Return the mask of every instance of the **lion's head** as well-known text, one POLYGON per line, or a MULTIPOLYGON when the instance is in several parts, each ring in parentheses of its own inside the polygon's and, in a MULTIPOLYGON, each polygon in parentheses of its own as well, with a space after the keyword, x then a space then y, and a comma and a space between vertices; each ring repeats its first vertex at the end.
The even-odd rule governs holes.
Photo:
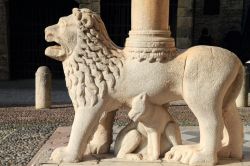
POLYGON ((98 46, 102 45, 108 49, 116 49, 113 43, 110 39, 106 31, 106 29, 100 17, 95 13, 88 9, 80 9, 74 8, 71 15, 60 18, 57 24, 50 26, 45 29, 45 40, 48 42, 52 42, 57 43, 53 46, 47 47, 44 54, 56 60, 63 61, 73 53, 77 46, 82 48, 84 44, 92 44, 90 47, 91 49, 95 49, 95 45, 98 46), (91 40, 86 40, 87 38, 91 38, 91 40), (83 41, 87 41, 85 42, 83 43, 83 41))
POLYGON ((69 90, 72 101, 77 108, 82 103, 91 103, 91 105, 97 104, 98 98, 102 98, 107 89, 113 90, 116 82, 120 75, 120 69, 122 66, 122 60, 123 55, 121 50, 115 46, 109 37, 104 24, 99 15, 88 9, 78 9, 74 8, 71 15, 61 18, 57 24, 50 26, 45 29, 45 39, 49 42, 55 42, 57 45, 48 47, 45 51, 46 55, 52 58, 63 62, 63 66, 66 80, 66 84, 69 90))
POLYGON ((66 57, 72 53, 77 43, 77 37, 76 39, 77 33, 77 21, 73 13, 71 15, 64 17, 60 18, 57 24, 50 26, 45 29, 45 38, 47 42, 54 42, 57 44, 46 48, 45 53, 45 55, 57 60, 63 61, 66 57))

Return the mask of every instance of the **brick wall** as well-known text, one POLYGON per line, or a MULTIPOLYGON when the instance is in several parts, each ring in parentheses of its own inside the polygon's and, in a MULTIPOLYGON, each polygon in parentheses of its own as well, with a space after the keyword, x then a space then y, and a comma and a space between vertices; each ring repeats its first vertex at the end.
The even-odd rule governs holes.
POLYGON ((241 26, 243 7, 243 0, 220 0, 220 14, 218 15, 203 15, 204 0, 195 0, 195 13, 194 20, 195 18, 194 33, 194 42, 197 43, 201 33, 201 31, 204 27, 208 28, 209 32, 214 40, 216 45, 221 45, 223 40, 223 39, 228 32, 234 30, 241 31, 241 26))
POLYGON ((190 47, 192 44, 192 40, 193 22, 193 0, 179 0, 178 3, 177 16, 177 20, 176 39, 176 47, 179 48, 184 49, 190 47))
POLYGON ((0 80, 8 80, 9 78, 9 72, 8 55, 7 36, 7 29, 6 8, 5 1, 7 0, 0 0, 0 34, 0 80))

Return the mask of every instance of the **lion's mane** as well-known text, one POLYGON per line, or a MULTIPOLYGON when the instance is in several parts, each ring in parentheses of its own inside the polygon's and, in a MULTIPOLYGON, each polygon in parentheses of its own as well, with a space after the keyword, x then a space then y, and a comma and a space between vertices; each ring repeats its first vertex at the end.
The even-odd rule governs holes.
POLYGON ((123 65, 122 61, 123 57, 123 54, 111 40, 101 19, 97 14, 87 9, 77 9, 80 15, 78 15, 78 20, 77 45, 72 55, 63 63, 66 80, 66 84, 69 90, 69 94, 72 100, 73 104, 76 108, 87 105, 89 106, 93 106, 105 95, 107 90, 111 91, 115 88, 116 81, 120 76, 120 70, 123 65))

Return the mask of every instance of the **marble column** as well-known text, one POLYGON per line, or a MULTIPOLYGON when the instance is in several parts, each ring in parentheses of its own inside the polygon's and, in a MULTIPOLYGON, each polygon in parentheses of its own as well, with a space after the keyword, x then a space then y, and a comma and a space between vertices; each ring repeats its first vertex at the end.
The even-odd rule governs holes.
POLYGON ((132 30, 168 30, 169 22, 169 0, 132 0, 132 20, 131 24, 132 26, 132 30))
POLYGON ((131 22, 131 31, 129 32, 129 36, 126 40, 125 47, 125 51, 130 55, 137 57, 141 57, 141 59, 146 59, 148 58, 153 60, 151 61, 161 61, 165 59, 168 59, 172 57, 176 54, 175 42, 173 38, 171 38, 171 34, 169 26, 169 0, 132 0, 132 8, 131 12, 132 17, 131 22))

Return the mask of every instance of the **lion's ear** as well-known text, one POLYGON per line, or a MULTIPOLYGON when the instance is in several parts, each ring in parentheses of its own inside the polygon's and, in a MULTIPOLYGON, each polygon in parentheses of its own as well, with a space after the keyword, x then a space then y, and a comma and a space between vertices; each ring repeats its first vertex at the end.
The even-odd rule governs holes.
POLYGON ((82 18, 82 11, 81 13, 80 9, 76 8, 73 8, 72 12, 74 16, 75 16, 77 20, 81 20, 82 18))

